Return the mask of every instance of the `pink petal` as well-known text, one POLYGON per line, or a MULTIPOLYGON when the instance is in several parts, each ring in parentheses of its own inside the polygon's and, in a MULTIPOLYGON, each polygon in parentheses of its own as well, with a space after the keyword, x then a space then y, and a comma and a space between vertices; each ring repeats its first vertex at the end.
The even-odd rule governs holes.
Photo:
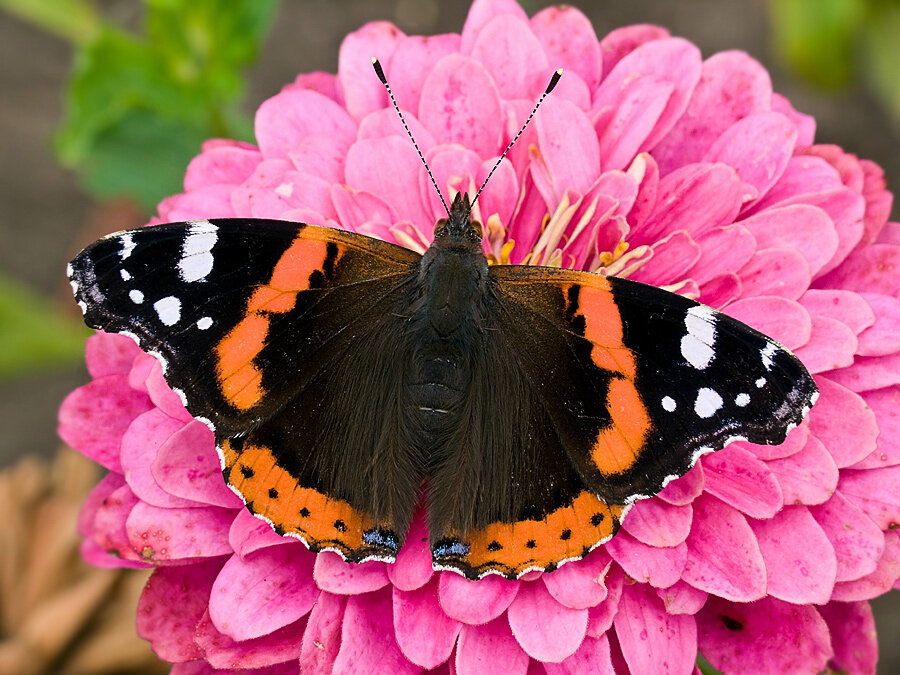
POLYGON ((673 615, 680 614, 695 615, 706 602, 708 594, 693 587, 683 581, 679 581, 669 588, 656 588, 656 594, 664 603, 666 612, 673 615))
POLYGON ((507 673, 511 675, 526 675, 529 665, 529 656, 521 648, 513 635, 505 618, 497 618, 489 623, 479 626, 464 625, 461 630, 456 651, 455 668, 457 675, 490 675, 494 673, 507 673))
POLYGON ((782 203, 801 195, 816 194, 841 188, 842 184, 839 175, 835 169, 823 159, 804 155, 792 157, 778 182, 768 193, 757 202, 753 204, 751 210, 755 213, 760 213, 777 205, 786 206, 782 203))
POLYGON ((736 445, 730 445, 721 451, 702 457, 704 469, 706 491, 729 505, 754 518, 772 518, 783 506, 783 496, 780 486, 767 465, 747 450, 736 445))
POLYGON ((470 52, 480 32, 494 17, 509 14, 527 21, 527 15, 520 5, 514 0, 475 0, 470 7, 462 32, 462 39, 460 47, 460 51, 466 55, 470 52))
POLYGON ((214 668, 236 670, 264 667, 290 660, 296 660, 299 656, 302 637, 306 623, 304 619, 284 627, 274 632, 252 640, 237 642, 218 631, 211 620, 208 610, 197 626, 194 639, 203 651, 206 659, 214 668))
POLYGON ((571 609, 560 604, 552 597, 543 583, 523 583, 507 612, 510 627, 516 640, 525 652, 534 659, 541 661, 559 662, 572 655, 579 647, 585 635, 588 619, 588 611, 584 609, 571 609))
POLYGON ((97 483, 83 502, 78 516, 77 527, 78 533, 85 537, 91 536, 94 529, 94 520, 98 511, 110 495, 117 490, 126 485, 122 475, 110 472, 97 483))
POLYGON ((260 164, 254 174, 243 186, 236 188, 232 191, 232 201, 238 214, 260 218, 282 218, 285 212, 302 208, 314 210, 325 217, 333 217, 335 213, 330 200, 331 183, 324 179, 314 175, 293 170, 287 160, 265 160, 260 164))
POLYGON ((815 275, 832 259, 838 249, 839 241, 833 222, 821 208, 806 204, 797 204, 765 209, 739 222, 748 229, 756 239, 760 248, 796 248, 807 260, 811 274, 815 275))
POLYGON ((798 150, 798 154, 803 154, 821 157, 838 171, 842 183, 857 193, 861 193, 863 188, 863 170, 856 156, 844 152, 839 146, 831 144, 822 144, 798 150))
POLYGON ((423 224, 428 223, 430 229, 440 213, 429 213, 423 204, 418 190, 408 188, 412 185, 417 185, 421 163, 413 146, 407 139, 395 136, 359 141, 348 150, 345 168, 346 182, 349 187, 375 195, 390 206, 397 219, 423 224))
POLYGON ((881 356, 900 351, 900 299, 886 295, 873 293, 865 293, 861 295, 871 308, 875 316, 875 323, 859 334, 859 346, 857 353, 864 356, 881 356))
POLYGON ((494 156, 497 152, 503 129, 500 95, 489 73, 477 60, 452 53, 440 60, 428 76, 423 86, 418 118, 440 143, 458 143, 474 151, 482 158, 494 156))
POLYGON ((301 646, 300 663, 301 672, 318 673, 333 673, 333 667, 341 645, 341 631, 347 596, 335 595, 322 591, 309 615, 301 646))
POLYGON ((864 178, 862 192, 866 202, 866 209, 864 219, 865 232, 861 243, 870 244, 875 242, 878 238, 889 218, 893 202, 893 195, 886 188, 884 173, 880 166, 869 160, 860 160, 859 164, 862 169, 864 178))
POLYGON ((810 512, 822 528, 829 540, 837 558, 836 580, 840 582, 858 579, 873 572, 884 552, 884 535, 877 525, 869 519, 861 509, 849 501, 840 491, 836 491, 832 498, 822 505, 810 507, 810 512))
POLYGON ((426 78, 437 62, 449 54, 458 52, 461 39, 459 34, 442 34, 423 36, 417 35, 404 37, 397 44, 391 60, 390 66, 385 69, 399 106, 404 110, 419 111, 421 93, 426 78))
POLYGON ((132 339, 123 335, 106 333, 99 331, 87 338, 85 346, 85 358, 89 374, 94 380, 111 375, 127 375, 135 358, 140 353, 140 349, 132 339))
POLYGON ((192 160, 186 170, 184 181, 184 188, 187 193, 209 185, 238 185, 248 178, 257 164, 262 160, 262 155, 257 148, 231 145, 224 145, 206 149, 192 160))
MULTIPOLYGON (((443 194, 451 195, 451 186, 455 187, 462 183, 467 191, 481 167, 482 161, 475 153, 470 150, 456 146, 440 146, 428 153, 426 157, 435 179, 443 194)), ((440 198, 436 193, 431 182, 423 168, 419 175, 419 185, 421 198, 430 212, 440 213, 444 210, 440 198)))
POLYGON ((648 24, 638 24, 614 29, 601 39, 600 44, 603 55, 603 73, 610 73, 617 63, 640 46, 648 42, 667 38, 671 35, 665 28, 648 24))
POLYGON ((232 549, 228 543, 228 532, 236 511, 214 507, 204 507, 185 509, 166 509, 139 502, 129 513, 126 523, 129 541, 132 548, 139 553, 142 559, 159 564, 183 558, 207 558, 231 553, 232 549))
POLYGON ((123 485, 107 495, 97 509, 93 519, 91 535, 94 544, 107 554, 129 561, 141 561, 141 556, 136 553, 130 541, 126 523, 129 515, 137 505, 142 504, 127 485, 123 485))
MULTIPOLYGON (((152 568, 152 565, 136 560, 121 558, 118 551, 110 551, 106 550, 99 545, 92 539, 84 539, 79 547, 79 552, 83 560, 92 566, 104 569, 133 568, 138 569, 145 569, 152 568)), ((132 552, 132 557, 137 557, 132 552)))
POLYGON ((628 584, 624 589, 614 624, 617 637, 625 659, 632 673, 692 673, 697 653, 697 629, 693 615, 668 615, 662 602, 651 588, 644 584, 628 584))
POLYGON ((628 83, 618 96, 617 100, 608 104, 598 121, 597 130, 600 141, 601 162, 605 170, 626 168, 641 148, 645 146, 648 136, 653 132, 673 93, 674 87, 672 83, 656 81, 650 78, 639 78, 628 83))
POLYGON ((213 584, 209 606, 210 618, 220 632, 238 641, 250 640, 273 632, 304 617, 312 608, 319 594, 311 575, 315 556, 298 542, 291 545, 271 547, 258 551, 243 558, 233 555, 224 566, 213 584))
POLYGON ((654 154, 664 174, 687 164, 699 161, 722 133, 739 120, 753 113, 770 110, 771 82, 767 71, 756 61, 743 52, 727 51, 715 54, 703 62, 700 79, 692 93, 688 106, 666 136, 654 149, 654 154))
POLYGON ((194 420, 172 435, 160 448, 152 466, 153 477, 164 490, 172 495, 197 502, 233 509, 240 509, 242 505, 241 499, 227 487, 222 477, 222 471, 218 455, 215 450, 213 432, 204 424, 194 420))
POLYGON ((852 465, 864 458, 875 449, 878 429, 874 413, 870 410, 861 396, 825 377, 817 376, 815 380, 820 392, 819 399, 811 411, 809 416, 811 433, 821 441, 833 456, 838 467, 842 468, 852 465))
MULTIPOLYGON (((268 160, 288 157, 289 153, 298 148, 306 137, 312 135, 332 137, 335 146, 345 148, 349 146, 356 134, 356 124, 345 109, 329 98, 311 90, 300 89, 284 91, 263 102, 258 109, 255 118, 255 136, 263 156, 268 160)), ((370 73, 376 85, 381 87, 374 73, 370 73)), ((367 56, 363 64, 372 70, 367 56)))
POLYGON ((680 506, 691 504, 702 492, 704 487, 705 481, 702 464, 698 462, 688 473, 681 477, 670 482, 657 496, 657 497, 670 504, 680 506))
POLYGON ((833 494, 837 486, 839 472, 834 460, 823 444, 815 437, 810 437, 801 451, 787 457, 768 461, 767 466, 779 483, 785 505, 796 504, 816 505, 826 502, 833 494))
POLYGON ((803 147, 812 145, 814 141, 816 128, 816 121, 813 116, 801 113, 795 110, 789 100, 777 92, 773 92, 771 99, 771 106, 773 110, 786 116, 794 123, 798 130, 797 146, 803 147))
POLYGON ((434 575, 429 539, 425 521, 424 511, 419 511, 413 521, 407 533, 405 541, 394 563, 387 566, 387 575, 393 585, 403 591, 412 591, 425 585, 434 575))
POLYGON ((529 98, 532 93, 529 87, 534 72, 546 69, 549 65, 541 43, 532 31, 528 21, 510 14, 503 14, 495 17, 482 27, 472 47, 470 55, 481 62, 492 77, 503 99, 529 98))
POLYGON ((193 641, 194 631, 205 613, 213 583, 222 566, 222 559, 217 559, 181 567, 157 568, 147 581, 137 607, 137 635, 150 642, 155 653, 162 659, 172 662, 180 662, 203 658, 203 653, 193 641))
POLYGON ((726 273, 711 279, 700 286, 700 294, 696 299, 703 303, 713 307, 721 309, 726 307, 740 297, 742 291, 740 281, 736 274, 726 273))
POLYGON ((429 584, 413 591, 404 591, 393 588, 393 618, 395 635, 401 650, 410 661, 425 668, 435 668, 449 658, 463 624, 449 617, 442 611, 438 601, 437 581, 433 580, 429 584))
POLYGON ((801 360, 809 372, 815 374, 849 366, 853 363, 858 344, 856 336, 846 324, 838 320, 822 316, 812 316, 812 333, 809 341, 795 351, 795 355, 801 360))
POLYGON ((390 584, 385 567, 385 563, 378 561, 370 561, 358 564, 346 562, 336 553, 329 551, 324 551, 316 556, 314 572, 315 581, 320 589, 333 593, 351 595, 372 592, 390 584))
POLYGON ((457 573, 440 573, 438 589, 441 607, 447 615, 464 623, 474 625, 484 624, 498 617, 506 611, 516 596, 521 582, 508 580, 495 575, 489 575, 477 581, 470 581, 457 573))
POLYGON ((900 464, 900 388, 894 387, 866 393, 863 398, 875 415, 879 431, 876 448, 870 455, 851 467, 855 469, 869 469, 900 464))
POLYGON ((875 315, 867 301, 861 295, 854 292, 832 289, 809 289, 803 296, 800 301, 814 317, 818 315, 843 322, 857 336, 875 323, 875 315))
POLYGON ((697 616, 698 640, 699 651, 717 668, 732 673, 815 673, 824 671, 828 661, 833 654, 827 624, 812 606, 793 605, 771 598, 748 604, 736 604, 711 596, 706 605, 697 616))
POLYGON ((690 505, 679 506, 671 505, 659 499, 647 499, 636 502, 629 511, 627 516, 622 522, 624 530, 641 542, 648 545, 658 547, 670 547, 682 543, 689 534, 693 515, 690 505))
POLYGON ((740 180, 734 170, 724 165, 714 164, 694 164, 683 167, 661 178, 655 209, 643 225, 635 227, 631 236, 636 242, 651 243, 669 232, 684 229, 697 236, 712 228, 731 224, 738 212, 742 201, 740 180))
POLYGON ((599 604, 589 609, 588 625, 586 635, 592 637, 599 637, 609 630, 616 615, 624 584, 624 573, 615 563, 607 574, 605 581, 607 589, 607 597, 599 604))
POLYGON ((378 591, 349 597, 344 615, 340 649, 334 663, 334 673, 364 673, 387 672, 399 675, 406 673, 416 674, 421 672, 421 668, 408 661, 401 651, 395 639, 391 617, 392 611, 392 597, 390 589, 385 588, 378 591))
POLYGON ((681 578, 696 588, 721 597, 741 602, 749 602, 764 596, 766 589, 766 574, 765 565, 756 538, 743 515, 714 497, 703 495, 694 502, 694 521, 691 533, 687 540, 688 556, 681 578))
POLYGON ((808 342, 811 336, 812 328, 811 318, 805 308, 795 301, 775 296, 758 296, 760 297, 744 298, 729 305, 727 313, 777 341, 789 349, 796 349, 808 342))
POLYGON ((561 604, 572 609, 586 609, 602 602, 607 596, 607 589, 605 579, 612 563, 609 557, 603 549, 597 549, 582 560, 565 564, 551 574, 542 574, 541 579, 552 597, 561 604))
POLYGON ((616 675, 611 659, 609 642, 605 634, 597 638, 586 636, 578 650, 572 655, 559 663, 542 663, 543 667, 547 675, 580 675, 588 672, 597 675, 616 675))
POLYGON ((829 663, 829 668, 835 671, 875 675, 878 658, 878 645, 875 621, 869 602, 831 602, 817 609, 826 622, 831 634, 831 642, 835 653, 833 658, 829 663))
POLYGON ((230 185, 212 185, 198 188, 189 192, 169 197, 158 204, 159 222, 170 222, 212 218, 230 218, 238 215, 231 202, 231 195, 236 186, 230 185))
MULTIPOLYGON (((336 144, 331 136, 311 134, 300 141, 288 152, 288 158, 293 166, 301 173, 316 176, 330 183, 343 181, 343 168, 347 145, 336 144)), ((396 120, 396 112, 390 110, 396 120)))
POLYGON ((152 356, 141 351, 136 357, 128 374, 128 383, 131 388, 146 393, 147 389, 146 382, 150 374, 159 362, 152 356))
MULTIPOLYGON (((499 221, 504 227, 508 227, 513 218, 519 195, 519 181, 512 163, 505 157, 495 171, 478 200, 477 205, 485 223, 495 213, 498 217, 499 221)), ((479 186, 483 184, 494 164, 492 159, 482 163, 476 175, 476 182, 479 186)))
POLYGON ((136 417, 122 437, 120 459, 126 480, 136 496, 145 502, 158 506, 172 508, 199 506, 198 502, 177 497, 163 488, 153 476, 151 467, 158 452, 169 440, 185 427, 185 422, 171 417, 156 407, 136 417))
POLYGON ((838 488, 844 496, 858 507, 883 530, 900 528, 900 491, 896 490, 900 482, 900 465, 874 470, 864 470, 860 471, 847 469, 841 472, 838 488))
POLYGON ((861 393, 892 386, 900 383, 900 352, 885 356, 867 357, 858 355, 851 366, 827 373, 831 380, 837 384, 841 385, 852 391, 861 393))
POLYGON ((372 69, 370 58, 375 57, 385 64, 389 63, 396 47, 405 36, 395 25, 385 21, 377 21, 365 24, 358 30, 346 36, 340 47, 338 59, 338 77, 347 111, 355 120, 360 120, 368 114, 387 105, 387 94, 372 69))
POLYGON ((673 90, 657 123, 642 145, 641 150, 649 150, 667 135, 685 111, 701 73, 701 61, 699 49, 691 43, 680 38, 665 38, 646 43, 635 49, 614 66, 594 94, 593 108, 597 110, 616 101, 625 87, 635 79, 645 77, 650 82, 660 82, 672 84, 673 90))
MULTIPOLYGON (((368 115, 361 121, 357 135, 357 141, 371 139, 384 138, 390 136, 398 136, 404 139, 409 143, 408 135, 399 117, 392 106, 374 111, 368 115)), ((436 143, 431 134, 411 112, 401 108, 407 125, 423 153, 427 153, 436 143)))
POLYGON ((893 588, 900 576, 900 535, 895 531, 884 532, 885 542, 884 555, 879 560, 876 569, 868 575, 858 579, 836 584, 832 600, 843 601, 847 602, 852 601, 869 600, 884 594, 893 588))
POLYGON ((230 547, 242 558, 260 549, 270 546, 275 546, 293 543, 295 540, 278 535, 267 522, 255 517, 248 509, 241 509, 237 514, 230 527, 228 537, 230 547))
POLYGON ((822 604, 828 601, 834 586, 837 568, 837 562, 834 550, 824 532, 804 506, 788 506, 769 521, 750 521, 765 561, 768 581, 768 595, 795 604, 822 604))
POLYGON ((805 258, 797 249, 780 248, 766 249, 759 248, 751 260, 738 273, 741 279, 744 297, 765 296, 781 296, 795 301, 808 289, 811 279, 810 270, 805 258))
POLYGON ((338 218, 343 228, 357 233, 366 223, 375 223, 392 224, 398 219, 396 214, 387 203, 369 192, 354 189, 344 185, 333 185, 331 195, 338 218))
POLYGON ((534 15, 531 20, 531 27, 538 41, 547 55, 549 64, 554 68, 562 67, 567 72, 577 73, 591 91, 595 90, 603 77, 603 62, 601 49, 594 29, 589 19, 575 7, 567 6, 555 6, 546 8, 534 15))
POLYGON ((112 375, 96 379, 76 389, 65 398, 60 408, 58 432, 63 441, 111 471, 123 473, 120 460, 120 452, 122 437, 133 420, 153 406, 146 394, 131 389, 124 375, 112 375))
POLYGON ((666 548, 656 548, 641 543, 626 533, 621 533, 605 544, 606 550, 630 577, 640 583, 659 588, 666 588, 678 581, 685 566, 687 558, 687 547, 685 543, 666 548))
POLYGON ((684 270, 694 264, 701 257, 701 248, 686 231, 674 231, 664 238, 651 245, 652 257, 631 276, 632 279, 653 285, 662 286, 680 281, 684 275, 684 270))
POLYGON ((723 134, 716 139, 704 156, 703 161, 724 163, 734 167, 745 186, 745 194, 754 199, 766 194, 780 177, 793 153, 797 138, 797 130, 788 118, 776 112, 759 112, 753 113, 731 125, 723 134))
POLYGON ((157 361, 154 367, 150 372, 146 381, 147 392, 156 407, 172 417, 188 422, 194 418, 187 412, 181 399, 170 387, 164 377, 161 363, 157 361))
POLYGON ((753 256, 757 247, 757 240, 741 223, 719 227, 707 231, 695 239, 702 252, 700 258, 689 270, 691 278, 702 284, 724 273, 734 272, 742 268, 753 256))
POLYGON ((569 101, 547 98, 539 114, 534 121, 538 142, 539 158, 532 163, 532 173, 538 188, 547 203, 555 206, 559 203, 565 191, 569 189, 584 194, 600 176, 600 152, 596 134, 586 114, 569 101), (580 148, 576 156, 570 151, 573 147, 580 148))

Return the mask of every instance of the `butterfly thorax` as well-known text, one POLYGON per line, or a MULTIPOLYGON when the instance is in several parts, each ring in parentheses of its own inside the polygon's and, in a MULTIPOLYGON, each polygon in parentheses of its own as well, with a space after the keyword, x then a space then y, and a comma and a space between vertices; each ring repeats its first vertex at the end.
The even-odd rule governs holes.
POLYGON ((443 435, 452 431, 457 422, 460 408, 467 398, 472 368, 470 358, 483 327, 483 299, 488 285, 488 264, 481 248, 481 225, 471 220, 468 197, 457 196, 450 211, 450 218, 439 221, 435 228, 435 239, 420 261, 417 279, 417 296, 412 313, 413 358, 408 381, 415 416, 427 442, 438 444, 443 435))

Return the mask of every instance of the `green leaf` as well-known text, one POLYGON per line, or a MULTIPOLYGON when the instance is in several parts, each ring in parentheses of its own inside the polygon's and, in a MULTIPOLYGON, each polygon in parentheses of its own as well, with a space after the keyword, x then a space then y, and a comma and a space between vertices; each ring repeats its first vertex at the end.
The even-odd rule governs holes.
POLYGON ((853 56, 858 33, 866 16, 867 0, 769 0, 768 5, 773 37, 773 45, 777 54, 802 76, 820 86, 831 88, 843 87, 851 80, 854 70, 853 56))
POLYGON ((45 30, 79 44, 88 43, 94 39, 101 29, 102 21, 93 3, 83 0, 0 0, 0 7, 24 20, 36 25, 45 30))
POLYGON ((84 342, 90 331, 79 321, 67 318, 58 312, 48 300, 12 280, 0 276, 0 379, 34 370, 55 367, 65 364, 76 364, 83 359, 84 342))
POLYGON ((700 671, 703 675, 721 675, 723 674, 713 666, 708 661, 702 654, 698 653, 697 659, 696 663, 700 671))

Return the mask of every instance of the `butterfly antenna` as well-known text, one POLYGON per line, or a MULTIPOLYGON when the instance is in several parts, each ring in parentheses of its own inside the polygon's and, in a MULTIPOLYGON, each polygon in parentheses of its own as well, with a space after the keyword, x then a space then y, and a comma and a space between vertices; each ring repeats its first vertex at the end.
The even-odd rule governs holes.
POLYGON ((562 68, 556 70, 552 76, 550 81, 545 90, 541 95, 524 123, 492 168, 480 187, 471 203, 470 213, 480 195, 495 171, 530 123, 545 98, 550 94, 557 84, 563 72, 562 68))
POLYGON ((430 168, 427 163, 399 107, 389 84, 388 83, 380 62, 377 58, 372 57, 372 65, 379 79, 385 88, 396 111, 425 168, 449 218, 450 216, 450 211, 430 168))

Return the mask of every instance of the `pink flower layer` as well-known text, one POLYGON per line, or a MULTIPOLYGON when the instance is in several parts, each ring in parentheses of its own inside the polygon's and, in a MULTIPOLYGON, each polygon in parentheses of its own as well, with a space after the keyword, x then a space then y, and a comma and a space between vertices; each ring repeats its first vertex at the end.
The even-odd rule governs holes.
POLYGON ((493 577, 476 582, 432 569, 424 525, 417 519, 395 564, 347 564, 330 552, 316 556, 249 515, 223 481, 210 430, 190 417, 163 379, 160 366, 125 337, 99 334, 88 340, 87 361, 93 381, 69 394, 59 414, 62 439, 110 470, 85 503, 80 522, 84 557, 98 566, 155 566, 138 608, 138 630, 181 675, 240 669, 261 673, 331 672, 578 673, 693 673, 697 652, 728 672, 819 672, 827 667, 873 673, 878 652, 868 600, 890 590, 900 576, 900 417, 900 225, 887 222, 892 198, 876 165, 814 140, 815 122, 773 91, 767 72, 744 52, 723 52, 703 60, 696 46, 649 25, 619 29, 598 40, 588 20, 574 7, 551 7, 530 18, 512 0, 475 0, 461 35, 407 36, 389 23, 371 23, 344 39, 337 74, 308 73, 260 106, 256 116, 256 145, 210 140, 186 171, 184 192, 160 203, 158 222, 215 217, 284 218, 353 230, 423 250, 443 208, 368 62, 378 54, 413 131, 443 190, 472 190, 484 177, 557 67, 567 69, 561 82, 479 199, 477 214, 486 225, 485 251, 497 257, 512 242, 511 260, 571 266, 638 279, 697 298, 771 335, 794 351, 815 375, 822 396, 806 421, 779 447, 734 443, 629 512, 621 534, 583 560, 515 582, 493 577))

